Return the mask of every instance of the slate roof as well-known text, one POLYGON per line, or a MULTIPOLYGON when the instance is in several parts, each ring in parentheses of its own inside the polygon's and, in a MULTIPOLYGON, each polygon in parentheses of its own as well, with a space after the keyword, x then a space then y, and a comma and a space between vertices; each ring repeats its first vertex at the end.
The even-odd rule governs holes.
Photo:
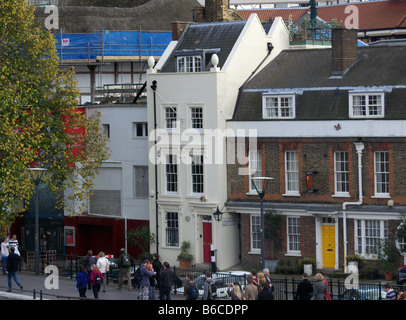
POLYGON ((374 46, 376 47, 358 47, 358 58, 356 62, 342 78, 331 78, 331 49, 284 50, 251 80, 243 88, 237 103, 233 117, 233 121, 257 121, 262 120, 262 97, 263 93, 271 90, 275 92, 282 89, 286 92, 295 92, 296 106, 296 120, 321 120, 348 119, 348 89, 357 89, 365 87, 370 90, 377 86, 385 88, 385 119, 406 119, 406 46, 374 46))
MULTIPOLYGON (((192 54, 193 51, 197 52, 203 50, 215 50, 219 58, 219 62, 218 67, 222 67, 226 61, 233 47, 247 22, 245 21, 234 21, 230 22, 220 22, 196 24, 191 24, 186 28, 179 41, 176 47, 162 68, 160 72, 176 72, 176 55, 183 52, 189 52, 192 54)), ((209 70, 211 65, 209 57, 207 57, 204 70, 209 70)))

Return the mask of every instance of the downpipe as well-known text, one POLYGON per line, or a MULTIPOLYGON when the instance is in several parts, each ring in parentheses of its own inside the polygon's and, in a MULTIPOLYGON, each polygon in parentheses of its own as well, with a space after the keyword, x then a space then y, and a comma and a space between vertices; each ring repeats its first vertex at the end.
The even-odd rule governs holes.
POLYGON ((362 177, 362 152, 364 148, 364 146, 363 142, 354 142, 358 156, 358 172, 359 182, 359 200, 356 202, 344 202, 343 205, 343 230, 344 252, 344 272, 347 268, 346 258, 347 254, 347 247, 348 243, 347 238, 347 228, 346 219, 347 221, 346 209, 348 205, 361 205, 363 202, 362 177))

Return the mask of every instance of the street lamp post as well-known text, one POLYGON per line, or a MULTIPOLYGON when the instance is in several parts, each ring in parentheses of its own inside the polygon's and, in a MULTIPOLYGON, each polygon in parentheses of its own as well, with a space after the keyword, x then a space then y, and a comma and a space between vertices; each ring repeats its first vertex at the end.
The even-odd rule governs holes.
POLYGON ((39 273, 39 191, 38 187, 41 181, 43 176, 47 169, 41 168, 31 168, 29 169, 31 177, 31 178, 34 182, 35 186, 35 196, 34 200, 35 212, 35 274, 38 275, 39 273))
POLYGON ((252 183, 260 198, 261 212, 261 228, 260 232, 261 240, 261 269, 262 271, 265 267, 265 246, 264 225, 264 217, 263 202, 268 182, 274 178, 266 177, 253 177, 255 178, 251 178, 252 183), (261 190, 257 187, 256 183, 254 182, 258 181, 261 182, 261 190))

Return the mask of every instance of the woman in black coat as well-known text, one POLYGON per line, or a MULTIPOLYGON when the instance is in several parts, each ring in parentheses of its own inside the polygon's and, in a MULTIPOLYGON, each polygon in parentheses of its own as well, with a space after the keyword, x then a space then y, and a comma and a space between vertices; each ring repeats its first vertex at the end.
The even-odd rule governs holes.
POLYGON ((274 300, 274 296, 272 292, 271 285, 269 285, 265 282, 262 282, 260 286, 260 290, 258 296, 258 300, 274 300))

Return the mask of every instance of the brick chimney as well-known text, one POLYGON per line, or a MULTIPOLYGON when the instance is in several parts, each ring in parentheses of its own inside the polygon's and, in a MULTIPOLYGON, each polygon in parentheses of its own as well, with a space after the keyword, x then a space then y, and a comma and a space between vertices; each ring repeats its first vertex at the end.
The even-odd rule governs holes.
POLYGON ((229 9, 229 0, 205 0, 205 22, 214 22, 233 21, 232 13, 229 9))
POLYGON ((333 28, 332 31, 332 75, 337 76, 344 75, 348 70, 355 62, 357 58, 358 46, 357 29, 349 29, 342 27, 337 28, 333 28))
POLYGON ((176 22, 172 22, 172 41, 176 41, 179 40, 182 34, 186 28, 190 23, 189 22, 185 22, 175 21, 176 22))

